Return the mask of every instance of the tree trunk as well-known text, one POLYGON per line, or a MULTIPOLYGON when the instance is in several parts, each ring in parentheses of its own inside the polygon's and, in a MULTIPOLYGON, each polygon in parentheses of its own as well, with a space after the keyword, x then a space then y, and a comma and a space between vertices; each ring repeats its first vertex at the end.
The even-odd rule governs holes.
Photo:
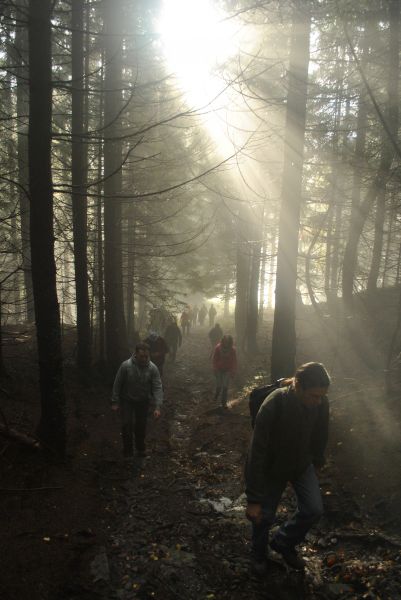
POLYGON ((138 282, 138 313, 137 328, 140 332, 144 331, 147 324, 147 308, 146 293, 144 287, 143 282, 138 282))
POLYGON ((260 282, 259 283, 259 302, 258 315, 259 325, 263 324, 264 317, 265 299, 266 270, 267 238, 266 232, 264 231, 263 239, 262 243, 261 252, 260 282))
POLYGON ((401 282, 401 243, 399 244, 398 253, 397 267, 396 276, 396 285, 399 285, 401 282))
POLYGON ((396 205, 395 201, 394 194, 391 195, 390 205, 387 216, 387 230, 386 245, 384 261, 383 268, 382 283, 382 287, 386 287, 389 281, 389 269, 390 260, 392 252, 393 230, 395 215, 396 205))
MULTIPOLYGON (((331 280, 331 276, 333 252, 334 241, 333 236, 334 206, 335 197, 334 190, 336 183, 334 176, 334 172, 332 172, 331 189, 327 216, 326 239, 325 265, 324 278, 324 288, 327 304, 332 303, 331 280)), ((310 262, 310 257, 307 258, 310 262)))
POLYGON ((259 286, 260 266, 261 244, 258 240, 252 244, 252 247, 250 265, 249 290, 248 295, 247 318, 247 323, 246 334, 247 338, 246 343, 247 351, 251 353, 258 352, 257 338, 258 324, 258 294, 259 286))
POLYGON ((273 379, 293 374, 295 366, 296 342, 295 319, 299 227, 301 200, 304 145, 306 113, 309 55, 309 44, 311 20, 307 5, 298 3, 294 7, 290 54, 285 140, 282 194, 282 200, 280 212, 275 307, 272 346, 271 374, 273 379))
POLYGON ((386 182, 383 182, 383 187, 378 192, 376 204, 376 208, 374 230, 374 240, 370 270, 368 278, 367 290, 370 292, 374 291, 377 287, 383 248, 384 224, 386 209, 386 182))
POLYGON ((0 282, 0 377, 4 376, 6 373, 4 361, 3 350, 3 315, 2 294, 2 285, 0 282))
POLYGON ((249 267, 249 260, 248 253, 249 251, 245 242, 240 242, 239 240, 237 251, 236 278, 236 291, 235 314, 235 326, 237 346, 241 351, 245 351, 247 317, 248 289, 249 267))
MULTIPOLYGON (((6 69, 4 79, 4 88, 2 91, 2 104, 3 114, 13 115, 14 111, 13 105, 12 88, 12 73, 15 52, 12 45, 9 40, 5 45, 6 59, 6 69)), ((8 312, 8 318, 6 322, 16 323, 18 319, 18 314, 20 310, 20 297, 19 272, 17 269, 10 277, 10 283, 6 295, 6 303, 12 307, 8 312)), ((16 172, 15 149, 14 140, 12 136, 7 136, 3 142, 6 159, 4 165, 8 173, 12 174, 16 172)), ((17 236, 17 223, 16 210, 13 208, 10 217, 10 251, 14 256, 14 262, 19 264, 19 240, 17 236)), ((8 182, 8 189, 3 187, 3 197, 10 206, 15 207, 17 198, 15 181, 12 176, 8 182)), ((6 20, 10 20, 15 16, 10 6, 5 8, 5 14, 6 20)))
MULTIPOLYGON (((348 93, 343 121, 344 125, 343 127, 342 146, 341 155, 340 176, 337 185, 336 207, 335 212, 334 226, 333 245, 332 249, 333 253, 331 269, 331 283, 332 297, 335 302, 338 297, 339 281, 340 252, 342 248, 341 240, 343 236, 342 231, 343 199, 346 195, 342 182, 345 180, 345 166, 348 161, 348 142, 347 138, 348 134, 348 130, 346 126, 350 111, 350 101, 348 93)), ((339 307, 336 301, 333 309, 337 315, 339 307)), ((341 94, 344 94, 343 86, 341 84, 341 94)))
MULTIPOLYGON (((399 104, 399 69, 400 65, 399 56, 400 18, 400 8, 398 0, 391 0, 389 3, 390 40, 389 61, 389 75, 387 87, 388 98, 387 121, 388 128, 396 138, 398 137, 399 115, 398 102, 399 104)), ((375 234, 371 265, 368 281, 368 291, 376 290, 379 275, 383 246, 383 234, 386 209, 386 179, 384 179, 383 184, 379 190, 377 198, 377 203, 375 221, 375 234)), ((386 132, 383 132, 382 165, 389 174, 394 153, 393 145, 386 132)))
MULTIPOLYGON (((342 277, 342 294, 345 311, 349 314, 353 314, 353 290, 358 254, 357 255, 359 239, 370 207, 367 202, 361 204, 361 188, 363 175, 365 168, 365 151, 368 109, 367 102, 367 95, 366 91, 361 91, 359 96, 357 125, 353 175, 351 209, 351 213, 349 230, 343 258, 342 277)), ((362 45, 362 52, 361 65, 362 69, 366 68, 369 58, 369 40, 372 33, 371 29, 372 25, 368 25, 365 29, 362 45)))
MULTIPOLYGON (((101 197, 99 188, 96 211, 97 229, 97 279, 98 313, 97 317, 98 323, 98 363, 103 364, 105 360, 105 319, 104 296, 104 271, 103 266, 104 262, 103 231, 103 215, 101 197)), ((101 165, 101 161, 99 156, 99 168, 101 165)))
POLYGON ((29 182, 28 157, 28 126, 29 104, 28 69, 27 63, 28 55, 28 45, 27 28, 25 24, 27 20, 27 1, 19 0, 16 6, 17 25, 16 26, 14 59, 17 90, 16 106, 18 127, 17 134, 18 173, 20 217, 21 246, 26 304, 26 317, 28 322, 33 322, 35 317, 34 308, 31 263, 30 236, 29 230, 30 216, 30 211, 28 190, 29 182))
POLYGON ((336 86, 335 113, 333 127, 332 150, 332 161, 331 186, 329 198, 329 204, 326 229, 327 233, 325 269, 325 292, 327 304, 333 307, 336 305, 337 295, 337 278, 339 246, 338 230, 339 224, 338 220, 339 214, 338 207, 341 201, 339 192, 340 170, 339 135, 341 123, 344 74, 343 70, 344 56, 340 54, 340 47, 337 46, 336 58, 338 66, 336 76, 336 86))
POLYGON ((127 249, 128 254, 127 261, 127 290, 126 294, 127 320, 127 331, 129 343, 133 339, 135 327, 134 295, 135 253, 134 255, 135 244, 135 220, 131 213, 128 217, 127 234, 128 238, 127 249))
POLYGON ((71 43, 72 53, 72 125, 72 154, 71 159, 72 181, 72 204, 75 276, 77 315, 77 366, 81 373, 87 375, 90 368, 91 360, 90 314, 88 286, 87 233, 87 209, 86 188, 87 168, 86 145, 83 140, 84 124, 84 0, 72 0, 72 39, 71 43))
POLYGON ((275 277, 276 267, 277 245, 277 235, 276 224, 275 222, 271 232, 270 249, 269 271, 268 276, 268 289, 267 304, 268 308, 273 308, 273 299, 275 291, 275 277))
POLYGON ((106 44, 105 50, 104 115, 105 128, 104 149, 104 195, 105 199, 104 214, 104 249, 105 301, 106 321, 105 325, 106 337, 106 359, 109 370, 112 374, 128 354, 128 349, 124 313, 124 302, 122 281, 121 210, 121 203, 117 196, 121 193, 122 181, 122 144, 118 137, 121 133, 120 112, 122 105, 122 49, 123 43, 122 32, 124 20, 123 15, 123 2, 114 0, 105 0, 104 7, 105 40, 106 44))
POLYGON ((38 430, 38 437, 43 445, 63 458, 65 454, 66 432, 65 413, 59 307, 56 286, 56 271, 54 255, 53 200, 51 169, 51 127, 52 105, 51 60, 51 16, 52 0, 29 0, 29 70, 30 92, 29 131, 29 188, 31 205, 30 218, 30 230, 33 286, 38 348, 41 401, 41 414, 38 430))
MULTIPOLYGON (((97 330, 98 334, 97 345, 97 358, 98 364, 102 367, 105 363, 105 318, 104 295, 104 256, 103 233, 103 223, 102 182, 103 145, 102 140, 99 140, 97 155, 97 168, 96 205, 95 209, 96 217, 96 250, 95 255, 96 257, 94 269, 96 276, 96 283, 95 294, 97 298, 97 330)), ((104 103, 103 94, 100 94, 99 103, 99 129, 103 129, 104 119, 104 103)), ((102 50, 101 57, 100 79, 103 83, 104 72, 103 74, 104 54, 102 50)))
POLYGON ((224 302, 224 319, 228 319, 230 314, 229 310, 230 296, 230 287, 229 283, 225 283, 224 302))

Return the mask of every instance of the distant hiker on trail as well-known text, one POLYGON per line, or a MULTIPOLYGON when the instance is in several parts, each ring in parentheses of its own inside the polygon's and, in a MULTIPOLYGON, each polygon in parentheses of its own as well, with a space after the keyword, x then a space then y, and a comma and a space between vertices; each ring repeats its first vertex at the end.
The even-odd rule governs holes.
POLYGON ((149 347, 150 359, 157 367, 162 377, 165 358, 169 351, 169 348, 164 338, 157 333, 153 331, 151 331, 148 337, 144 341, 149 347))
POLYGON ((149 312, 149 330, 154 331, 160 333, 164 330, 168 320, 168 316, 169 316, 168 312, 165 308, 161 307, 152 308, 149 312))
POLYGON ((245 476, 247 503, 246 516, 252 523, 252 570, 261 577, 267 573, 266 553, 270 528, 274 521, 279 502, 288 482, 293 486, 297 501, 297 510, 274 534, 270 542, 270 548, 281 555, 287 564, 296 569, 303 569, 305 563, 297 553, 296 546, 303 542, 308 531, 319 519, 323 512, 322 499, 315 468, 324 465, 324 454, 328 437, 329 407, 326 395, 330 384, 330 378, 323 364, 312 362, 299 366, 293 378, 285 380, 286 385, 277 389, 267 396, 258 412, 247 461, 245 476))
POLYGON ((129 458, 133 456, 133 433, 135 437, 135 448, 139 457, 144 457, 146 449, 145 444, 146 429, 149 407, 152 400, 155 404, 153 415, 157 420, 160 416, 160 409, 163 402, 163 393, 162 384, 159 372, 155 364, 150 361, 149 346, 142 342, 136 345, 135 354, 129 359, 122 363, 117 373, 114 383, 112 397, 112 410, 120 410, 121 415, 123 451, 124 457, 129 458))
POLYGON ((196 326, 198 319, 199 310, 197 306, 198 305, 195 305, 192 310, 192 321, 191 323, 193 327, 197 327, 196 326))
POLYGON ((207 309, 205 305, 203 303, 202 305, 198 315, 199 323, 202 327, 203 326, 207 313, 207 309))
POLYGON ((236 350, 233 343, 233 339, 231 335, 224 335, 221 340, 216 346, 213 353, 213 369, 216 379, 216 383, 215 400, 218 400, 221 393, 221 403, 223 408, 227 409, 227 399, 229 382, 230 378, 235 376, 237 369, 237 361, 236 350))
POLYGON ((213 351, 216 345, 221 339, 223 336, 223 331, 219 324, 220 323, 216 323, 213 328, 209 331, 208 336, 211 343, 212 348, 212 352, 213 351))
POLYGON ((213 304, 211 304, 211 305, 208 312, 209 320, 209 326, 212 327, 213 327, 215 318, 217 313, 217 312, 213 304))
POLYGON ((180 320, 180 322, 182 330, 183 335, 189 335, 190 328, 191 322, 190 324, 190 319, 189 310, 185 309, 181 315, 180 320))
POLYGON ((181 346, 182 342, 182 336, 180 328, 178 326, 175 318, 172 318, 171 322, 167 326, 164 336, 166 342, 170 350, 170 357, 173 362, 176 360, 177 349, 181 346))
POLYGON ((189 323, 190 327, 191 327, 193 319, 193 309, 189 304, 186 309, 188 313, 189 323))

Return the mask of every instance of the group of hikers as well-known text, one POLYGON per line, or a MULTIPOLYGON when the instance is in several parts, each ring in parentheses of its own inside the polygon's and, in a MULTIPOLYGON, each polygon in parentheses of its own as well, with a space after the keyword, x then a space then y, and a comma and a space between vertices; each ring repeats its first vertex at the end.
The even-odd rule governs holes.
MULTIPOLYGON (((113 410, 120 410, 121 416, 121 428, 124 456, 129 459, 133 456, 133 439, 135 439, 135 448, 138 456, 143 458, 146 454, 145 445, 146 430, 149 407, 153 401, 154 407, 153 414, 155 418, 160 418, 160 408, 163 402, 163 390, 162 377, 167 353, 171 355, 171 360, 175 362, 177 350, 182 345, 182 334, 175 318, 171 317, 163 337, 155 331, 150 331, 148 335, 143 341, 139 341, 136 345, 134 354, 127 360, 122 363, 116 375, 113 387, 112 404, 113 410)), ((237 358, 232 335, 224 335, 220 325, 216 324, 209 332, 209 338, 212 343, 212 363, 216 381, 215 400, 221 399, 221 406, 227 410, 228 387, 230 379, 235 376, 237 368, 237 358)))
POLYGON ((216 309, 212 303, 208 310, 204 302, 200 308, 196 305, 192 306, 188 305, 183 311, 180 318, 180 322, 182 329, 184 335, 188 335, 192 326, 194 329, 198 324, 203 328, 207 315, 209 320, 209 326, 212 327, 217 313, 216 309))
MULTIPOLYGON (((247 500, 246 515, 252 526, 251 549, 251 566, 254 574, 262 577, 268 574, 268 559, 279 555, 292 568, 302 570, 306 564, 296 547, 303 542, 307 533, 323 513, 322 499, 316 470, 324 465, 324 456, 328 437, 329 409, 327 394, 330 384, 330 377, 322 363, 310 362, 300 366, 292 377, 280 380, 273 391, 264 399, 256 416, 245 467, 245 491, 247 500), (282 494, 289 482, 292 486, 298 504, 293 515, 271 533, 282 494)), ((146 457, 145 437, 149 407, 153 404, 153 417, 159 419, 163 400, 162 374, 165 356, 174 347, 174 358, 178 346, 171 346, 173 340, 183 341, 177 324, 174 319, 166 329, 164 338, 152 331, 143 342, 137 344, 133 355, 121 364, 114 382, 112 398, 112 410, 120 410, 123 454, 129 461, 134 455, 134 440, 137 457, 146 457)), ((221 408, 227 409, 229 379, 235 376, 237 369, 237 356, 232 335, 224 333, 217 322, 208 333, 212 348, 211 356, 216 385, 214 398, 221 401, 221 408)))

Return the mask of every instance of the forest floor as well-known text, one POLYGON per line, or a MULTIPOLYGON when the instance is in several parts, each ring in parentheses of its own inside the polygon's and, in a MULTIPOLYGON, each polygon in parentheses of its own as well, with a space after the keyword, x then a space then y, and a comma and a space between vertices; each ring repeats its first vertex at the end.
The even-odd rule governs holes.
MULTIPOLYGON (((206 328, 194 330, 184 341, 175 364, 167 363, 165 378, 165 403, 161 420, 150 422, 148 437, 149 457, 140 464, 127 464, 122 460, 118 415, 110 410, 110 390, 94 379, 89 390, 81 387, 75 377, 71 341, 66 340, 65 374, 68 402, 69 441, 67 462, 61 466, 45 462, 40 452, 0 438, 0 587, 2 600, 107 600, 117 599, 210 600, 368 598, 386 600, 401 600, 401 449, 399 397, 386 399, 380 377, 360 364, 348 346, 334 344, 331 335, 322 336, 307 318, 299 327, 299 360, 323 360, 334 378, 330 397, 332 408, 329 460, 320 477, 326 512, 302 549, 308 565, 303 575, 287 569, 278 561, 271 562, 269 577, 260 580, 249 573, 250 527, 244 516, 243 467, 250 436, 247 394, 267 374, 267 338, 256 357, 240 357, 240 371, 231 391, 229 411, 221 411, 213 399, 213 382, 206 328)), ((33 331, 13 332, 5 343, 5 359, 9 374, 1 383, 1 410, 11 427, 31 433, 39 415, 33 331)), ((295 504, 291 489, 287 489, 277 518, 280 522, 295 504)))

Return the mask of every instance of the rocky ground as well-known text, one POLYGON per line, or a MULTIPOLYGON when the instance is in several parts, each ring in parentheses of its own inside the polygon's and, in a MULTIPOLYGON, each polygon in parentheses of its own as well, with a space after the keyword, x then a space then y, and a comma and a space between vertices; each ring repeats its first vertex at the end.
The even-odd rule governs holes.
MULTIPOLYGON (((7 600, 177 599, 200 600, 363 598, 396 600, 401 597, 400 483, 401 463, 398 404, 391 400, 384 403, 381 385, 372 376, 369 385, 345 371, 342 362, 323 352, 313 357, 325 361, 333 373, 331 442, 328 465, 321 474, 326 513, 303 549, 307 564, 304 576, 287 569, 279 560, 272 561, 267 579, 257 579, 249 573, 249 523, 245 520, 242 472, 250 434, 246 396, 267 368, 264 353, 252 360, 241 358, 241 370, 233 389, 229 410, 223 412, 215 405, 206 330, 195 330, 185 341, 175 364, 168 364, 165 378, 166 400, 161 421, 151 423, 148 437, 149 457, 141 463, 129 464, 121 460, 118 416, 109 410, 109 391, 98 382, 85 392, 78 386, 67 360, 68 396, 70 400, 70 457, 65 466, 45 464, 39 453, 3 439, 0 446, 1 487, 0 491, 2 599, 7 600)), ((34 374, 27 367, 28 379, 17 378, 11 367, 9 379, 2 383, 2 410, 13 426, 28 432, 34 422, 37 397, 33 383, 34 374), (32 396, 26 400, 27 384, 32 386, 32 396)), ((21 335, 10 352, 21 365, 33 338, 21 335)), ((293 495, 288 488, 278 516, 279 523, 293 507, 293 495)))

